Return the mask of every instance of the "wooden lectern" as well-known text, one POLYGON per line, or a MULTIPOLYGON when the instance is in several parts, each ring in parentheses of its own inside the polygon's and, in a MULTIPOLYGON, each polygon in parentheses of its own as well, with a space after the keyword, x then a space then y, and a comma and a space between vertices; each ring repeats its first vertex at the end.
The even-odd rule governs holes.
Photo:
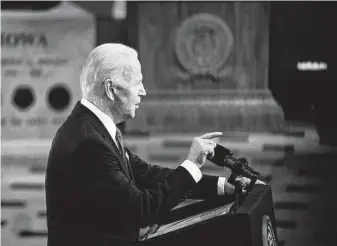
POLYGON ((271 187, 267 185, 255 185, 251 192, 243 196, 241 204, 237 207, 233 197, 219 197, 213 200, 195 202, 190 205, 174 209, 170 213, 166 218, 163 218, 161 225, 157 231, 141 241, 137 242, 137 245, 150 245, 163 246, 186 245, 201 245, 214 246, 218 245, 239 246, 277 246, 277 237, 271 187))

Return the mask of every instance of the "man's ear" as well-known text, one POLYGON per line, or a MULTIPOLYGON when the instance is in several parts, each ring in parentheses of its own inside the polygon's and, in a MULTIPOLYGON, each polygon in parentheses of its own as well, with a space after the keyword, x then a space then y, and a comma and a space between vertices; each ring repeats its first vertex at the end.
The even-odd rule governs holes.
POLYGON ((114 90, 112 81, 110 79, 106 79, 108 80, 104 81, 104 91, 108 98, 113 101, 114 100, 115 92, 114 90))

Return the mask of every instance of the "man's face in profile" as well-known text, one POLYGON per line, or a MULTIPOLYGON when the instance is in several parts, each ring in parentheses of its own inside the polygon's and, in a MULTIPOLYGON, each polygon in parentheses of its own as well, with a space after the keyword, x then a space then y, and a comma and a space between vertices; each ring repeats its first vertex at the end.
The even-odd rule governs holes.
POLYGON ((118 86, 115 87, 115 96, 116 94, 115 107, 119 114, 120 113, 124 120, 135 117, 135 111, 139 108, 139 104, 141 101, 141 96, 145 96, 146 92, 142 82, 143 78, 141 70, 141 65, 137 58, 131 58, 128 63, 125 67, 121 72, 121 76, 119 76, 119 81, 118 86))

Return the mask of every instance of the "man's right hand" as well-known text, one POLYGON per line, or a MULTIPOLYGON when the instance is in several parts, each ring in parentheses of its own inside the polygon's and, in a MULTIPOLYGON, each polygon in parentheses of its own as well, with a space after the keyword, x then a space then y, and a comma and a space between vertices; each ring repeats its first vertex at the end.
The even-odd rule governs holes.
POLYGON ((222 136, 222 132, 213 132, 211 133, 207 133, 201 136, 193 138, 192 145, 191 145, 187 159, 188 160, 194 163, 200 168, 205 164, 206 158, 207 156, 211 158, 214 156, 214 149, 216 146, 216 142, 212 139, 222 136))

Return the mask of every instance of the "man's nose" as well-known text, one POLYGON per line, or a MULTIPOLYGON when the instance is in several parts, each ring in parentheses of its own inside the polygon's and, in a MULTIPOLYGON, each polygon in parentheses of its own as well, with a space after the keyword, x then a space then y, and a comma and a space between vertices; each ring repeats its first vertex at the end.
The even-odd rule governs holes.
POLYGON ((143 84, 142 85, 140 89, 139 94, 139 95, 144 96, 146 96, 146 91, 143 84))

